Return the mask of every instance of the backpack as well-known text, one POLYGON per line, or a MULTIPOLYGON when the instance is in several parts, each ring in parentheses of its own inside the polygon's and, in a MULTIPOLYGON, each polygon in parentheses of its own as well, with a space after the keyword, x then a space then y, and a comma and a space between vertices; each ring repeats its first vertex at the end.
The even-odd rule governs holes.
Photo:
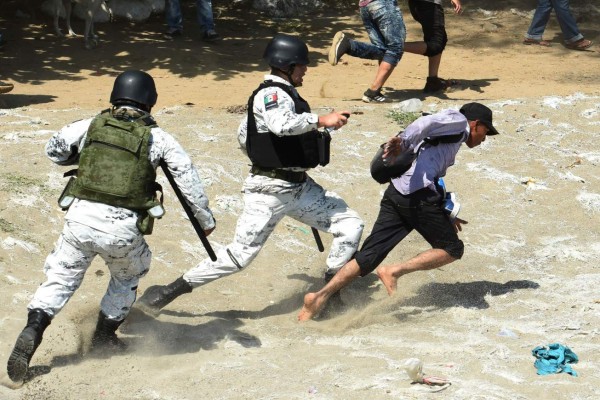
MULTIPOLYGON (((436 146, 441 143, 456 143, 462 140, 464 136, 464 132, 460 132, 459 134, 447 135, 431 138, 425 138, 414 150, 399 154, 391 163, 384 163, 383 159, 383 155, 385 143, 380 145, 371 162, 370 167, 370 172, 373 179, 381 184, 387 183, 392 179, 400 176, 410 169, 413 163, 417 157, 423 145, 427 144, 431 146, 436 146)), ((399 136, 404 132, 402 131, 395 136, 399 136)))

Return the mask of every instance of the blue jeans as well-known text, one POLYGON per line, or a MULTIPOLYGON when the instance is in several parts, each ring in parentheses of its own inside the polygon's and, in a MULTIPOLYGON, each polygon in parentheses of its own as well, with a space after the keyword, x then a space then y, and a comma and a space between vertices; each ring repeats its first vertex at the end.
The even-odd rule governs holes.
POLYGON ((401 11, 397 5, 396 0, 375 0, 363 7, 359 7, 363 23, 367 31, 372 44, 351 40, 348 54, 352 56, 367 59, 374 59, 383 61, 395 66, 400 60, 402 56, 406 34, 406 30, 401 11))
POLYGON ((583 38, 583 36, 579 31, 575 19, 571 13, 569 7, 569 0, 538 0, 538 5, 535 11, 532 21, 525 37, 529 39, 537 40, 541 40, 546 26, 550 17, 552 9, 554 9, 566 43, 573 43, 583 38))
MULTIPOLYGON (((180 0, 166 0, 165 9, 166 20, 169 31, 179 30, 179 31, 183 30, 183 22, 180 4, 180 0)), ((213 18, 212 5, 211 0, 196 0, 197 12, 197 19, 200 26, 204 32, 215 29, 213 18)))

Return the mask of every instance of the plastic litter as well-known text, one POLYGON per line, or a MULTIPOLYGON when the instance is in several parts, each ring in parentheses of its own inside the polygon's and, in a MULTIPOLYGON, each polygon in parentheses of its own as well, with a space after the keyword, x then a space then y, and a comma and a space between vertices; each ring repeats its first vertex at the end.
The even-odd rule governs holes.
POLYGON ((444 389, 451 384, 449 380, 445 378, 436 376, 428 376, 424 375, 423 370, 423 363, 420 359, 416 358, 411 358, 406 360, 404 364, 404 368, 407 374, 411 380, 415 383, 419 383, 428 385, 432 386, 434 385, 445 386, 441 389, 444 389))
POLYGON ((498 332, 498 336, 506 337, 511 338, 519 338, 518 334, 515 333, 509 329, 505 328, 503 328, 498 332))

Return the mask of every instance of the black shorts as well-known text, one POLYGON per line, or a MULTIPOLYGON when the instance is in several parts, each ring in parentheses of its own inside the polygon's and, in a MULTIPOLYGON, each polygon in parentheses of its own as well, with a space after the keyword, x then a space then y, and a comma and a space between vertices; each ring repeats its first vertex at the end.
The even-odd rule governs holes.
POLYGON ((409 7, 412 17, 421 25, 423 33, 423 39, 427 45, 426 56, 433 56, 439 54, 444 49, 447 42, 447 34, 445 28, 445 21, 443 9, 441 5, 426 1, 418 0, 408 0, 409 7))
POLYGON ((361 270, 361 276, 364 276, 376 269, 387 256, 391 250, 413 230, 419 232, 433 248, 442 249, 456 259, 460 259, 464 249, 464 245, 458 237, 453 225, 441 206, 441 195, 429 189, 423 189, 407 196, 400 194, 391 183, 386 190, 381 201, 379 214, 371 232, 364 242, 360 250, 356 253, 355 258, 361 270))

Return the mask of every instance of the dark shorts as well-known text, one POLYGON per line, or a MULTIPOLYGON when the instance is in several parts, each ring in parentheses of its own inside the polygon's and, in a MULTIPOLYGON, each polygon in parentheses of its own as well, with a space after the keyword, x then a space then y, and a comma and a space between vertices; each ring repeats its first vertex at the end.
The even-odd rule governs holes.
POLYGON ((445 250, 448 254, 457 259, 461 259, 464 249, 463 243, 458 237, 453 225, 441 206, 441 195, 428 189, 424 189, 407 196, 400 194, 391 183, 386 190, 381 201, 379 214, 371 232, 364 242, 361 249, 357 252, 355 257, 361 271, 361 276, 364 276, 376 269, 387 256, 391 250, 413 230, 419 232, 433 248, 445 250))
POLYGON ((442 52, 447 42, 447 34, 445 28, 445 23, 444 12, 442 6, 431 2, 418 0, 408 0, 409 7, 412 17, 421 25, 423 33, 423 39, 427 44, 427 49, 426 56, 431 56, 436 55, 442 52))

